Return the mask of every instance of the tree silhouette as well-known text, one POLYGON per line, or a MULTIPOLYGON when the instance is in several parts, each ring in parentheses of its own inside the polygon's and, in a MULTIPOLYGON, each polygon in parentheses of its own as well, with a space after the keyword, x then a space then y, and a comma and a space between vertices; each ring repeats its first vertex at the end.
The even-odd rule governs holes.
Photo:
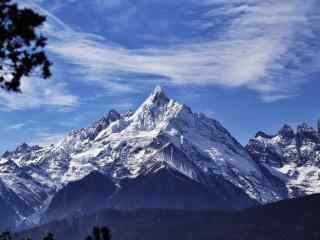
POLYGON ((112 237, 110 229, 107 227, 101 227, 95 226, 97 227, 94 227, 92 232, 92 236, 89 236, 85 239, 88 240, 111 240, 111 236, 112 237))
POLYGON ((94 227, 93 230, 93 236, 95 240, 101 240, 101 232, 99 227, 94 227))
POLYGON ((104 227, 101 228, 101 232, 102 238, 104 240, 111 240, 111 233, 110 229, 104 226, 104 227))
POLYGON ((4 233, 0 234, 0 240, 12 240, 11 233, 9 232, 2 232, 4 233))
MULTIPOLYGON (((105 227, 99 227, 97 226, 93 228, 92 232, 92 236, 87 236, 85 240, 111 240, 111 236, 112 238, 111 232, 109 228, 104 226, 105 227)), ((0 240, 13 240, 13 239, 10 232, 5 232, 1 234, 0 235, 0 240)), ((55 240, 55 239, 53 234, 49 232, 41 239, 44 240, 55 240)), ((32 240, 31 238, 27 238, 26 240, 32 240)))
MULTIPOLYGON (((11 234, 10 232, 4 232, 0 234, 0 240, 13 240, 14 239, 11 234)), ((29 238, 24 239, 27 240, 32 240, 32 239, 28 237, 29 238)))
POLYGON ((53 234, 49 232, 48 234, 47 232, 47 236, 46 234, 44 238, 43 236, 43 240, 54 240, 54 235, 53 234))
POLYGON ((25 8, 18 8, 17 4, 11 3, 11 0, 0 0, 0 86, 9 91, 20 92, 21 78, 27 77, 34 73, 44 78, 49 78, 51 75, 50 68, 51 64, 47 58, 44 49, 47 43, 47 38, 38 33, 37 29, 45 22, 46 18, 34 12, 33 10, 25 8))

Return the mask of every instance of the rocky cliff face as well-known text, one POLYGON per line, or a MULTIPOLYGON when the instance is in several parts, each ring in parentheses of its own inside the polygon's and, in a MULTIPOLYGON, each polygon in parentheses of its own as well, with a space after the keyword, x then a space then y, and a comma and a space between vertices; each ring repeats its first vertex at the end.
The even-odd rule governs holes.
POLYGON ((320 189, 320 132, 306 124, 302 124, 297 127, 296 131, 286 124, 276 135, 269 135, 261 132, 256 135, 255 138, 251 139, 246 147, 249 153, 256 162, 262 166, 265 170, 285 183, 289 193, 289 197, 295 197, 310 194, 319 193, 320 189))

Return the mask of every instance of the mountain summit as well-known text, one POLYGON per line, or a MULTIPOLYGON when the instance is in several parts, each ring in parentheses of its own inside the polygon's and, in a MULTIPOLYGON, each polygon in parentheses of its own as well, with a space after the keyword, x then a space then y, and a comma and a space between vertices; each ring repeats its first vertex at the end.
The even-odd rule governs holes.
POLYGON ((133 114, 121 114, 113 110, 89 127, 73 131, 58 143, 45 147, 23 145, 13 152, 5 152, 0 161, 0 180, 5 187, 1 188, 12 192, 14 201, 3 198, 5 191, 0 192, 1 202, 10 206, 14 211, 13 217, 17 224, 31 224, 66 217, 75 214, 84 214, 98 209, 90 209, 90 202, 101 207, 128 209, 136 208, 213 209, 240 209, 260 203, 272 202, 289 196, 284 182, 263 169, 219 122, 200 113, 195 113, 188 107, 168 97, 162 88, 157 87, 133 114), (108 190, 101 191, 94 186, 105 186, 101 181, 108 183, 108 190), (87 199, 85 206, 77 199, 87 199), (80 189, 92 189, 84 192, 80 189))

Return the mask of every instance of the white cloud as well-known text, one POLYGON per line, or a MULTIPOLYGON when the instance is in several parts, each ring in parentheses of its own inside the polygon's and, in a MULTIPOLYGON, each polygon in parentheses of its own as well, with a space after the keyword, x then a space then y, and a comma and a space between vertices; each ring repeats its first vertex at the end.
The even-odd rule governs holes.
POLYGON ((26 124, 24 123, 19 123, 11 125, 6 128, 7 131, 14 131, 22 129, 26 124))
POLYGON ((65 88, 65 84, 61 83, 55 83, 50 80, 46 80, 35 78, 30 79, 23 79, 21 87, 23 93, 9 93, 4 91, 0 91, 0 109, 5 111, 18 110, 47 106, 56 107, 72 107, 78 104, 79 98, 66 92, 65 88))
POLYGON ((271 95, 266 94, 261 96, 261 100, 264 102, 269 103, 282 100, 288 99, 296 96, 297 95, 289 94, 269 94, 271 95))
POLYGON ((316 13, 320 10, 316 8, 317 0, 302 1, 298 0, 272 0, 268 1, 252 0, 247 1, 241 0, 207 0, 200 3, 194 1, 194 4, 206 6, 208 10, 198 19, 191 23, 194 28, 205 30, 207 28, 212 31, 212 23, 218 18, 228 19, 222 31, 211 39, 207 38, 189 43, 172 45, 165 48, 148 48, 136 50, 131 50, 119 45, 114 44, 101 37, 77 32, 70 29, 59 19, 49 16, 53 23, 56 19, 59 26, 65 26, 63 31, 53 33, 58 40, 53 42, 49 47, 51 51, 73 64, 78 65, 77 72, 88 82, 94 82, 115 92, 129 92, 140 87, 139 84, 120 81, 118 73, 149 74, 159 76, 159 80, 172 84, 219 85, 229 87, 244 87, 255 91, 259 93, 263 101, 273 101, 290 97, 295 95, 296 88, 305 80, 305 76, 312 71, 320 70, 318 66, 311 64, 318 58, 319 46, 308 41, 320 37, 314 32, 318 25, 314 23, 316 13))

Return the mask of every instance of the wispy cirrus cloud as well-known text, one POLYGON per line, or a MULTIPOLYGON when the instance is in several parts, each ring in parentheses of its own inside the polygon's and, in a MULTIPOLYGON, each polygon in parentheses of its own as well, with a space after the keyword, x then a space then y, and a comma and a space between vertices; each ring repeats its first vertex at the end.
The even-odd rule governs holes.
MULTIPOLYGON (((196 30, 200 29, 214 32, 216 19, 225 19, 224 25, 221 31, 211 38, 199 38, 188 43, 170 45, 166 48, 156 47, 137 49, 130 49, 112 43, 101 37, 72 31, 63 32, 61 41, 57 41, 50 46, 50 50, 71 63, 78 65, 77 71, 87 76, 86 80, 90 79, 115 91, 129 91, 136 88, 135 84, 117 81, 117 75, 124 72, 134 74, 147 74, 155 76, 158 80, 170 84, 219 85, 227 87, 244 87, 258 92, 262 100, 268 102, 292 97, 300 84, 306 81, 305 76, 311 72, 320 70, 314 63, 318 57, 320 46, 315 41, 319 36, 319 25, 315 24, 318 11, 316 1, 302 2, 298 0, 270 1, 245 1, 241 0, 225 1, 208 1, 198 4, 206 9, 191 23, 196 30)), ((189 14, 197 14, 196 10, 189 14)))
MULTIPOLYGON (((57 68, 62 66, 54 67, 60 64, 55 64, 53 68, 54 74, 54 79, 45 80, 35 77, 24 78, 21 85, 22 94, 16 93, 9 93, 4 91, 0 91, 0 110, 5 111, 9 111, 22 110, 43 107, 54 107, 58 109, 62 109, 71 108, 79 104, 79 97, 73 94, 68 91, 68 85, 62 81, 64 77, 60 74, 61 70, 57 68)), ((36 2, 30 1, 18 1, 20 7, 30 7, 38 11, 47 16, 48 19, 44 26, 43 30, 47 33, 51 33, 57 31, 61 31, 65 32, 72 31, 64 22, 36 4, 36 2)))
MULTIPOLYGON (((298 0, 272 0, 268 1, 250 0, 214 0, 198 1, 190 0, 185 3, 190 5, 187 14, 191 15, 189 26, 196 33, 206 32, 205 36, 198 36, 187 41, 175 41, 165 47, 155 46, 136 49, 132 49, 112 42, 100 35, 84 33, 79 30, 75 31, 62 20, 50 12, 42 8, 33 1, 31 5, 49 16, 49 20, 45 30, 53 36, 49 46, 50 51, 68 63, 76 67, 72 68, 73 74, 77 74, 85 83, 94 83, 107 88, 110 92, 121 93, 138 91, 140 86, 158 81, 166 84, 181 85, 216 85, 233 88, 246 88, 258 93, 262 101, 271 102, 296 96, 298 87, 306 81, 306 77, 309 73, 320 70, 317 64, 320 46, 317 40, 320 36, 320 21, 317 15, 320 10, 316 0, 310 0, 302 2, 298 0), (148 76, 142 79, 135 79, 131 81, 133 75, 148 76), (123 74, 127 76, 124 81, 123 74)), ((96 4, 101 9, 125 6, 129 6, 127 1, 111 3, 101 7, 101 1, 94 1, 89 4, 96 4)), ((136 15, 125 16, 127 24, 136 19, 136 15)), ((63 100, 73 102, 74 98, 67 97, 63 100)))
POLYGON ((26 124, 24 123, 18 123, 11 125, 6 128, 7 131, 14 131, 22 129, 26 124))
POLYGON ((23 93, 9 93, 4 91, 0 91, 0 110, 5 111, 20 110, 25 109, 41 107, 57 107, 59 108, 72 107, 78 104, 79 98, 76 96, 69 93, 65 90, 65 84, 60 82, 61 83, 54 83, 50 80, 46 80, 35 78, 32 78, 23 80, 21 87, 23 93))

